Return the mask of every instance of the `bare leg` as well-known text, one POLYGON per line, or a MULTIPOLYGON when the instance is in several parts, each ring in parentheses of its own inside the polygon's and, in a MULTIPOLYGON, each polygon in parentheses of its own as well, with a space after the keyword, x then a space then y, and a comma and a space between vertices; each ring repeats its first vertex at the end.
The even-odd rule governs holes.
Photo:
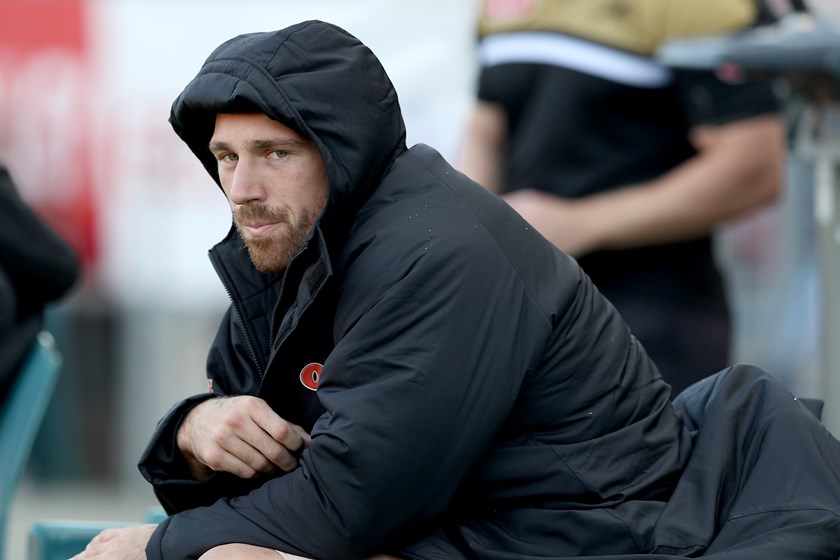
MULTIPOLYGON (((307 558, 287 553, 280 552, 276 550, 249 545, 241 544, 226 544, 214 548, 208 551, 199 558, 199 560, 312 560, 307 558)), ((368 560, 399 560, 398 558, 385 555, 378 555, 368 560)))
POLYGON ((279 552, 275 550, 251 545, 239 544, 228 544, 215 547, 202 555, 198 560, 281 560, 285 558, 287 560, 306 560, 301 557, 279 552))
POLYGON ((279 552, 280 557, 285 560, 311 560, 304 557, 294 555, 287 553, 286 553, 278 551, 275 552, 279 552))

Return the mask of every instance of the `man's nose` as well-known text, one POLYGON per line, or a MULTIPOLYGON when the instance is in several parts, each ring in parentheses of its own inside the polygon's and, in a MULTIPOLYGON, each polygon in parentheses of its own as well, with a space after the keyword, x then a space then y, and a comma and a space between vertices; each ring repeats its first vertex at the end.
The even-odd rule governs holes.
POLYGON ((236 168, 233 174, 229 196, 232 203, 239 205, 245 204, 256 201, 262 201, 265 196, 265 192, 263 179, 259 170, 254 164, 245 157, 237 162, 236 168))

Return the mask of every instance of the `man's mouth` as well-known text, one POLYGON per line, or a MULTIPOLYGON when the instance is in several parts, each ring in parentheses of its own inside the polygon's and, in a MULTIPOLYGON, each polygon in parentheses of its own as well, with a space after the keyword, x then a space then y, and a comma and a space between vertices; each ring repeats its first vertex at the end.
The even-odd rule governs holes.
POLYGON ((284 224, 288 224, 288 214, 280 209, 275 209, 265 206, 243 206, 238 208, 234 212, 234 217, 241 236, 247 239, 255 239, 265 238, 276 234, 276 229, 284 224))
POLYGON ((272 230, 282 222, 249 222, 251 223, 240 224, 239 227, 241 231, 245 233, 249 237, 259 237, 267 235, 272 230))

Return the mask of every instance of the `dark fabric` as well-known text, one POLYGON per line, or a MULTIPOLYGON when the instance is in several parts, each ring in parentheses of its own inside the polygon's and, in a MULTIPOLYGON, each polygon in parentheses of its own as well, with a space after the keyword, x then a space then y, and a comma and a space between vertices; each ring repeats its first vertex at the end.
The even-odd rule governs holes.
MULTIPOLYGON (((711 72, 677 71, 667 86, 651 88, 626 85, 565 67, 530 63, 506 63, 482 68, 479 75, 478 98, 502 105, 508 120, 508 140, 505 150, 505 190, 536 189, 572 199, 655 179, 696 154, 688 139, 693 126, 725 123, 777 110, 777 104, 769 83, 758 79, 740 84, 724 83, 711 72)), ((712 371, 717 371, 729 364, 730 317, 722 279, 714 258, 710 236, 692 241, 626 250, 599 251, 581 257, 578 262, 603 294, 616 306, 636 336, 640 339, 667 381, 673 385, 675 394, 712 371)))
POLYGON ((70 246, 47 225, 20 196, 8 170, 0 165, 0 402, 4 398, 24 357, 42 326, 44 307, 48 303, 59 299, 69 292, 77 280, 79 273, 78 259, 70 246))
POLYGON ((373 55, 331 25, 309 22, 282 32, 235 39, 222 48, 224 63, 211 58, 173 106, 172 123, 202 159, 207 132, 199 126, 183 126, 201 106, 206 113, 230 105, 227 96, 245 95, 249 106, 259 103, 312 137, 321 148, 330 179, 328 210, 283 278, 256 273, 235 231, 210 254, 233 303, 208 356, 208 374, 217 393, 260 395, 284 417, 311 430, 312 440, 297 471, 271 480, 240 484, 220 475, 200 484, 187 478, 174 440, 177 426, 196 399, 177 405, 161 423, 139 466, 173 517, 156 531, 146 551, 149 558, 196 558, 214 545, 240 541, 318 558, 363 558, 387 549, 399 550, 448 520, 499 510, 570 507, 599 510, 589 543, 600 530, 617 533, 644 531, 670 491, 690 451, 689 439, 670 403, 669 388, 612 307, 596 291, 574 261, 545 241, 501 200, 454 170, 432 149, 419 145, 405 152, 396 96, 373 55), (317 393, 302 387, 298 373, 311 361, 325 364, 317 393), (341 76, 342 106, 322 105, 315 92, 338 88, 332 76, 341 76), (315 105, 326 131, 308 124, 315 105), (606 513, 619 507, 629 520, 606 513), (385 174, 368 183, 371 168, 385 174), (306 65, 295 55, 305 49, 306 65), (268 68, 274 82, 263 82, 268 68))
MULTIPOLYGON (((599 548, 583 548, 577 555, 554 551, 590 535, 592 512, 530 510, 496 515, 506 521, 495 526, 485 518, 472 520, 457 529, 461 539, 440 538, 417 547, 412 557, 428 559, 475 558, 498 560, 569 559, 583 557, 599 560, 675 559, 701 557, 717 560, 747 560, 780 559, 837 560, 840 547, 840 445, 805 405, 792 396, 776 378, 759 368, 737 364, 690 387, 676 399, 675 405, 692 436, 693 452, 673 492, 644 537, 621 551, 614 545, 628 539, 619 534, 599 533, 606 542, 599 548), (459 550, 450 544, 454 541, 467 548, 459 550)), ((609 513, 622 516, 621 506, 609 513)))

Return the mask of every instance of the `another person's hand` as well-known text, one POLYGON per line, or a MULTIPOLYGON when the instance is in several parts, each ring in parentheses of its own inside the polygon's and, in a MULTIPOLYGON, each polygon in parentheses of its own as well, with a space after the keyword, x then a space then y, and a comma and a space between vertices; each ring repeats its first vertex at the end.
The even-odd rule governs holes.
POLYGON ((103 530, 89 543, 84 551, 75 556, 70 560, 91 560, 95 559, 106 560, 146 560, 145 550, 149 540, 157 525, 140 525, 123 528, 115 528, 103 530))
POLYGON ((215 398, 201 403, 189 412, 178 431, 177 443, 188 463, 193 476, 200 481, 214 471, 228 472, 243 478, 253 478, 261 474, 273 474, 280 470, 289 472, 297 468, 299 452, 309 444, 310 437, 301 427, 288 422, 274 412, 264 400, 249 396, 215 398))

